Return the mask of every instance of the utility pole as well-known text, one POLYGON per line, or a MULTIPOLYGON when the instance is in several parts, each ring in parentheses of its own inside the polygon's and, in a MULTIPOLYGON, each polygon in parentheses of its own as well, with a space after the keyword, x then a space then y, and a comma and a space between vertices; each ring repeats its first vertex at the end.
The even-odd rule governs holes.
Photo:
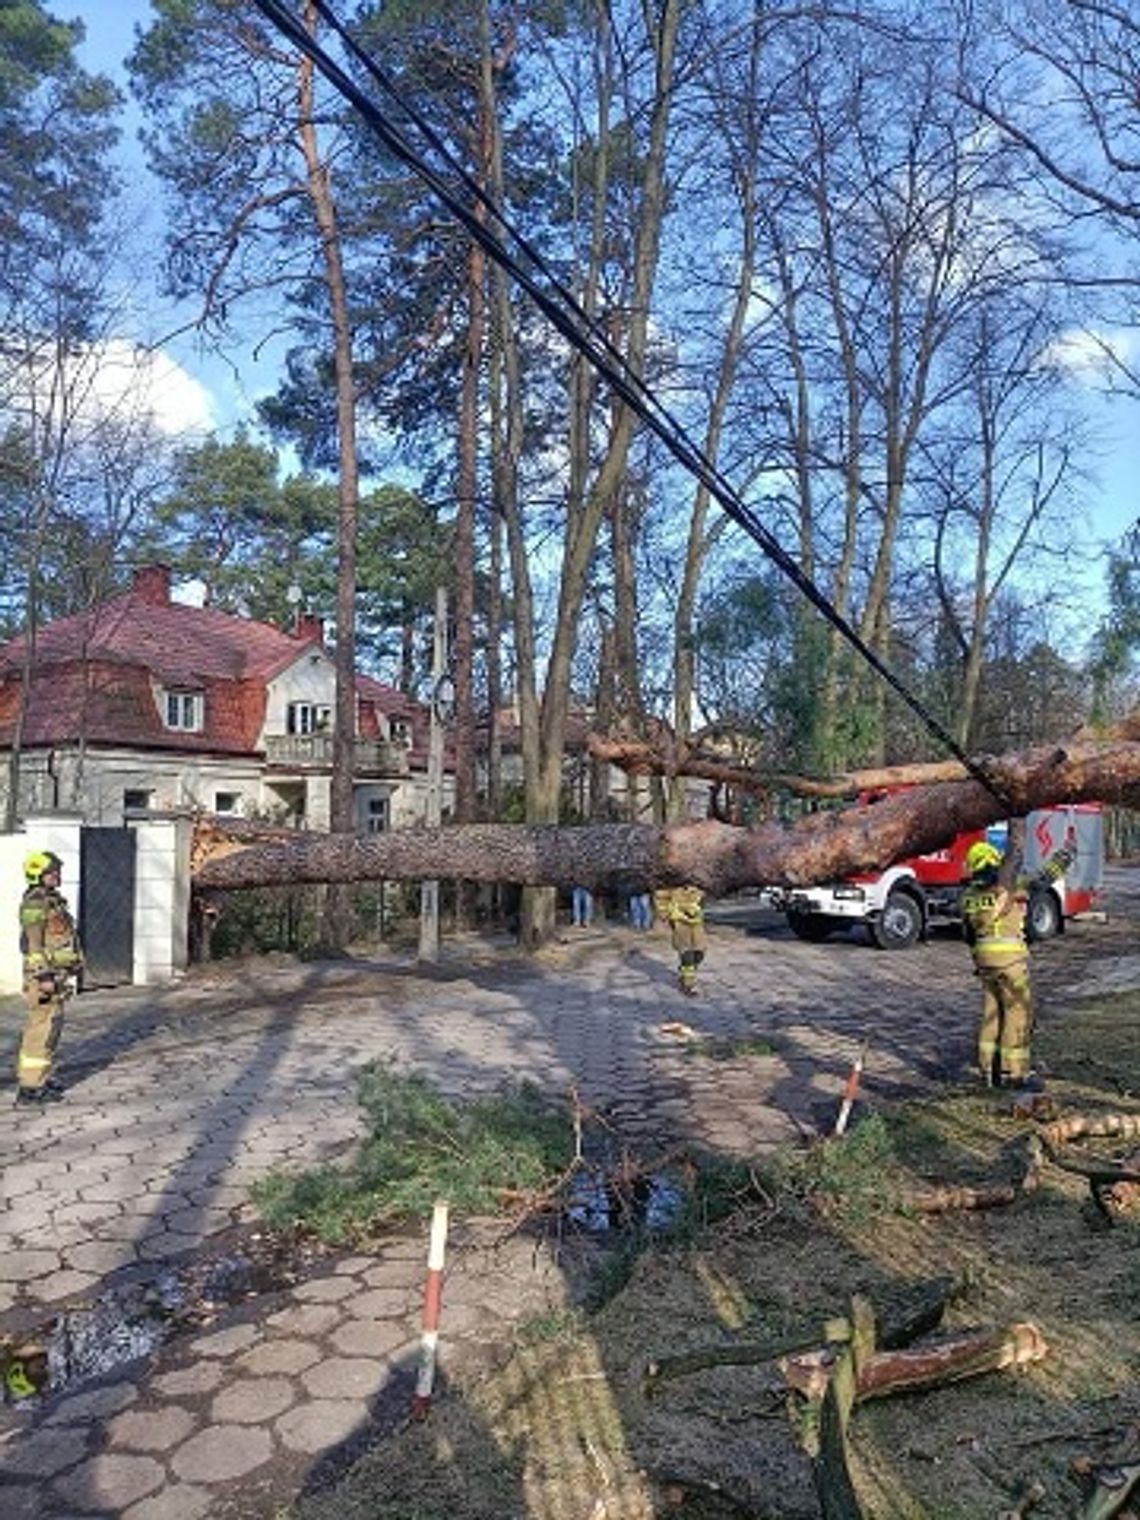
MULTIPOLYGON (((431 829, 440 828, 442 812, 442 789, 445 724, 448 720, 453 699, 449 694, 447 632, 448 600, 446 588, 437 587, 433 634, 432 691, 427 783, 426 824, 431 829)), ((438 961, 440 944, 439 921, 439 880, 424 880, 421 885, 421 912, 418 957, 419 961, 438 961)))

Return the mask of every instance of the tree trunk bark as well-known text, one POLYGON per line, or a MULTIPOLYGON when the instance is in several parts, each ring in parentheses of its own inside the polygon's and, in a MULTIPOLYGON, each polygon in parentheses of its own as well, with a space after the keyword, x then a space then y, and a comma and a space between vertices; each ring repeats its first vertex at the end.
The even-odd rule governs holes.
MULTIPOLYGON (((314 119, 313 62, 305 56, 299 64, 299 125, 309 195, 319 235, 332 323, 339 467, 337 533, 337 621, 335 655, 335 707, 330 808, 332 833, 353 836, 356 828, 354 793, 356 745, 356 548, 359 495, 359 475, 356 446, 356 408, 352 334, 338 228, 327 168, 320 156, 314 119)), ((351 927, 351 896, 335 889, 326 896, 321 937, 328 947, 341 948, 351 927)), ((310 36, 319 28, 316 7, 308 0, 303 19, 310 36)))
POLYGON ((660 885, 693 882, 714 896, 753 885, 802 885, 880 869, 897 859, 942 848, 958 834, 1040 806, 1095 800, 1140 804, 1140 743, 1083 743, 987 761, 988 772, 1008 802, 1008 807, 976 780, 955 782, 898 792, 872 806, 812 815, 790 827, 769 823, 748 830, 707 820, 668 828, 628 824, 577 828, 477 825, 432 831, 407 830, 363 839, 305 834, 288 845, 239 852, 203 865, 196 876, 200 886, 241 887, 276 883, 428 878, 454 874, 484 881, 512 881, 532 886, 601 882, 628 872, 660 885))

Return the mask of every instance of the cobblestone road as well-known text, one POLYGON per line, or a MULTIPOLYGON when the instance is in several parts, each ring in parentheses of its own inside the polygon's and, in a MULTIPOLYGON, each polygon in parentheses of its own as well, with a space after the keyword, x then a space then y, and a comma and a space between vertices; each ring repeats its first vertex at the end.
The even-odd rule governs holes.
MULTIPOLYGON (((795 942, 775 916, 747 903, 716 910, 697 1001, 677 993, 667 935, 609 927, 574 930, 536 962, 484 945, 449 946, 441 966, 429 972, 395 958, 311 965, 262 961, 232 970, 199 972, 173 988, 88 994, 73 1004, 61 1062, 68 1100, 39 1113, 1 1103, 0 1330, 12 1344, 62 1310, 191 1260, 251 1218, 245 1189, 271 1166, 310 1163, 344 1150, 358 1130, 352 1087, 360 1067, 378 1057, 427 1074, 451 1094, 475 1094, 523 1077, 554 1094, 573 1086, 631 1140, 746 1156, 829 1125, 860 1042, 869 1038, 866 1090, 891 1097, 963 1076, 969 1061, 977 992, 961 940, 946 936, 911 952, 883 955, 852 939, 815 946, 795 942), (701 1060, 660 1026, 678 1018, 716 1040, 751 1042, 736 1059, 701 1060)), ((344 1453, 390 1400, 403 1399, 414 1349, 423 1242, 398 1241, 380 1255, 323 1262, 309 1279, 230 1311, 209 1334, 180 1338, 92 1384, 7 1408, 0 1415, 0 1513, 8 1520, 122 1516, 134 1520, 272 1514, 274 1502, 308 1482, 331 1452, 344 1453)), ((566 1291, 555 1263, 543 1252, 471 1245, 453 1255, 446 1296, 449 1355, 476 1355, 492 1330, 558 1304, 566 1291)), ((1139 871, 1112 873, 1110 925, 1082 924, 1036 954, 1036 976, 1045 1018, 1094 973, 1140 986, 1140 961, 1128 955, 1126 929, 1140 913, 1139 871)), ((0 1060, 10 1065, 22 1017, 18 1001, 0 1003, 0 1060)))

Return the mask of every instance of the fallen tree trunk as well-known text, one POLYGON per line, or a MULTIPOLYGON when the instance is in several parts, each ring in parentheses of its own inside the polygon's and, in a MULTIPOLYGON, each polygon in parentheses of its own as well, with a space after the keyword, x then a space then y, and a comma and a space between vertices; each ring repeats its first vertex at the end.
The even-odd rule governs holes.
POLYGON ((961 832, 1048 805, 1095 800, 1140 804, 1140 743, 1084 743, 985 761, 997 795, 974 779, 921 787, 889 796, 872 806, 814 815, 787 827, 775 823, 747 829, 706 821, 661 829, 647 825, 607 825, 576 828, 474 825, 435 830, 405 830, 362 839, 306 832, 282 844, 255 846, 203 861, 194 873, 195 885, 204 888, 447 877, 537 885, 599 885, 623 875, 652 884, 695 883, 714 896, 752 885, 803 885, 881 868, 897 859, 941 848, 961 832))

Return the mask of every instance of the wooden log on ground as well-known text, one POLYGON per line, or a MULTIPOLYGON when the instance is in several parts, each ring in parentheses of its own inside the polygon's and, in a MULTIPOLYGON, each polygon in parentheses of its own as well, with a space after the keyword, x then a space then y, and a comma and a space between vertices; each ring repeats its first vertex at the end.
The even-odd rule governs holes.
POLYGON ((1020 1189, 1012 1184, 1006 1185, 993 1184, 980 1186, 948 1185, 922 1190, 910 1190, 903 1193, 901 1201, 903 1206, 920 1213, 935 1214, 960 1210, 981 1210, 1005 1206, 1013 1203, 1018 1196, 1020 1189))
MULTIPOLYGON (((863 1400, 942 1385, 989 1372, 1041 1360, 1049 1349, 1037 1326, 1025 1321, 1001 1330, 974 1332, 951 1336, 933 1345, 875 1352, 860 1368, 856 1397, 863 1400)), ((784 1358, 785 1376, 790 1386, 812 1397, 818 1396, 821 1378, 829 1375, 835 1364, 833 1357, 829 1368, 825 1352, 816 1352, 784 1358)))
MULTIPOLYGON (((802 1337, 756 1340, 723 1345, 697 1347, 685 1352, 656 1358, 648 1363, 643 1378, 643 1387, 648 1395, 663 1381, 720 1366, 758 1365, 794 1355, 806 1356, 815 1349, 815 1342, 807 1343, 802 1337)), ((886 1349, 903 1347, 937 1328, 958 1287, 956 1279, 945 1274, 916 1284, 884 1311, 877 1342, 886 1349)), ((851 1335, 850 1319, 840 1318, 825 1331, 828 1342, 848 1342, 851 1335)))

